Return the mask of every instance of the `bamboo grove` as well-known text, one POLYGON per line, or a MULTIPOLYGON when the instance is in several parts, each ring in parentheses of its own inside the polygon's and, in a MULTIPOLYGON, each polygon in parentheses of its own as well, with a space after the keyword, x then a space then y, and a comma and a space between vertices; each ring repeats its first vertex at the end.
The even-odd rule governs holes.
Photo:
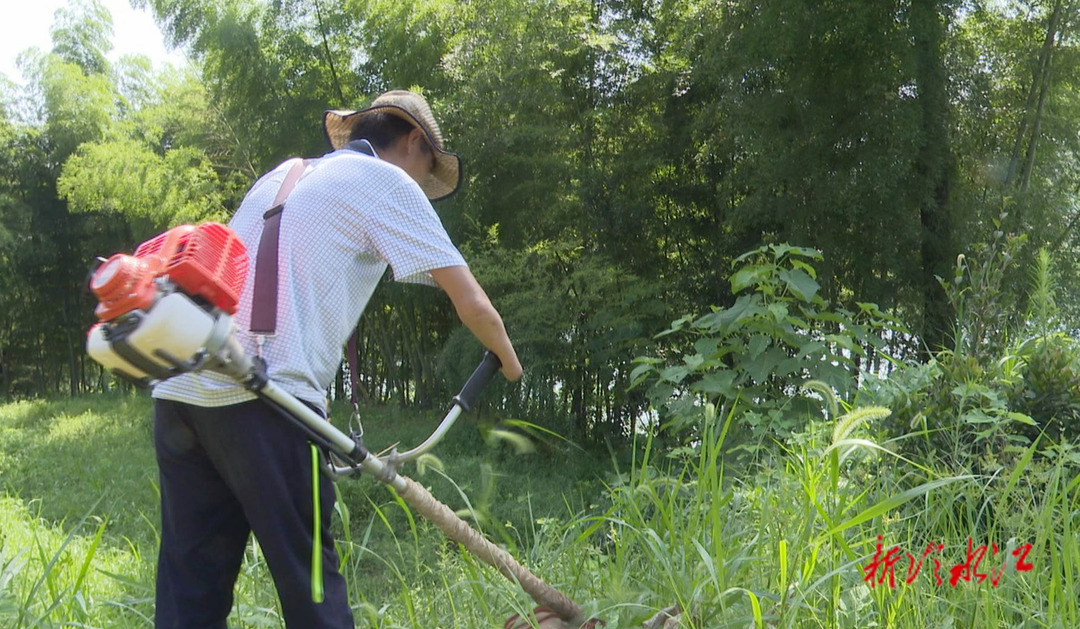
MULTIPOLYGON (((78 0, 56 14, 52 50, 29 50, 21 56, 22 81, 4 83, 0 126, 0 397, 77 393, 117 386, 81 352, 92 309, 84 281, 95 256, 126 250, 173 223, 227 218, 255 177, 287 156, 322 154, 321 111, 363 105, 385 88, 421 88, 441 118, 449 146, 465 158, 466 186, 436 209, 504 316, 527 371, 522 384, 502 389, 503 410, 584 436, 621 435, 647 405, 642 391, 628 389, 634 358, 654 350, 654 337, 679 316, 733 302, 727 277, 737 256, 765 244, 788 243, 819 250, 822 296, 838 306, 870 301, 908 325, 912 352, 948 344, 953 315, 938 278, 949 276, 958 254, 997 231, 1026 235, 1020 257, 1049 249, 1066 288, 1060 306, 1074 312, 1077 241, 1080 129, 1080 3, 1075 0, 770 0, 132 0, 151 10, 173 45, 184 47, 191 61, 186 68, 154 68, 141 56, 110 63, 111 17, 96 0, 78 0)), ((479 355, 457 325, 447 299, 434 291, 384 284, 360 326, 361 396, 369 401, 435 405, 479 355)))

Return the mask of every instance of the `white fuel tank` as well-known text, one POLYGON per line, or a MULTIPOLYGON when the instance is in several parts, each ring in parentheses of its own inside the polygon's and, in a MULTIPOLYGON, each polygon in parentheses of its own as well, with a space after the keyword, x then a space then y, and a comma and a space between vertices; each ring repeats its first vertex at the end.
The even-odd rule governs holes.
MULTIPOLYGON (((139 354, 154 364, 166 368, 173 366, 155 354, 155 350, 161 350, 181 361, 188 361, 205 347, 214 329, 215 317, 181 293, 171 293, 157 301, 145 314, 137 327, 126 335, 126 343, 139 354)), ((111 371, 118 371, 139 380, 155 378, 152 374, 147 373, 124 358, 105 337, 104 328, 115 323, 96 324, 88 333, 86 349, 90 357, 111 371)))

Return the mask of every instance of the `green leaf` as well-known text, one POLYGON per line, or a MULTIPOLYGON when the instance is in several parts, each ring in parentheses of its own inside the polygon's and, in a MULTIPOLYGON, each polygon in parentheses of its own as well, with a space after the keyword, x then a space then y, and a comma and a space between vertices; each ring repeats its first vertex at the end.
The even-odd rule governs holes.
POLYGON ((786 304, 779 302, 775 302, 768 305, 768 312, 773 315, 774 320, 778 323, 785 321, 788 317, 790 311, 786 304))
POLYGON ((780 278, 791 292, 802 301, 812 301, 820 289, 820 284, 803 270, 799 269, 790 270, 786 269, 781 269, 778 274, 780 278))
POLYGON ((977 409, 962 414, 960 417, 966 424, 985 424, 1000 422, 1000 417, 992 416, 981 410, 977 409))
POLYGON ((755 383, 763 383, 781 362, 788 357, 787 353, 777 348, 773 347, 765 351, 755 359, 749 361, 742 365, 742 367, 752 379, 755 383))
POLYGON ((1030 426, 1037 427, 1038 425, 1036 421, 1029 416, 1025 414, 1017 412, 1007 412, 1005 416, 1010 419, 1030 426))
POLYGON ((736 294, 749 287, 758 285, 764 280, 772 276, 776 269, 774 265, 752 265, 739 269, 736 273, 731 276, 730 281, 732 294, 736 294))
POLYGON ((689 374, 690 370, 687 366, 675 365, 664 369, 660 372, 660 376, 663 380, 675 383, 680 383, 689 374))
POLYGON ((890 496, 857 514, 853 517, 833 527, 824 535, 833 536, 842 531, 875 518, 883 516, 911 500, 925 495, 938 488, 960 481, 970 480, 975 477, 969 475, 965 475, 935 480, 890 496))
POLYGON ((826 352, 828 348, 825 342, 819 341, 812 341, 802 345, 799 349, 797 357, 800 358, 805 358, 809 356, 817 357, 826 352))
POLYGON ((719 396, 725 398, 733 398, 737 393, 734 383, 738 373, 732 370, 724 370, 707 374, 691 387, 692 389, 712 396, 719 396))
POLYGON ((695 351, 706 359, 711 359, 715 357, 719 351, 719 346, 720 340, 716 338, 711 338, 707 337, 699 340, 694 344, 695 351))
POLYGON ((813 266, 802 261, 797 259, 793 259, 788 262, 795 268, 801 270, 805 272, 812 278, 816 280, 817 275, 817 271, 813 266))
POLYGON ((770 250, 768 246, 763 246, 758 248, 744 253, 740 255, 733 261, 733 265, 738 264, 750 258, 764 253, 770 250))
POLYGON ((748 354, 748 358, 752 360, 756 358, 771 345, 771 339, 767 336, 758 334, 752 337, 747 346, 748 354))
POLYGON ((763 313, 760 295, 745 295, 739 297, 730 308, 722 309, 704 316, 693 323, 695 328, 702 329, 715 333, 727 333, 734 327, 763 313))
POLYGON ((650 364, 642 364, 633 369, 630 374, 629 379, 632 386, 638 384, 643 380, 644 380, 648 373, 655 371, 654 366, 650 364))

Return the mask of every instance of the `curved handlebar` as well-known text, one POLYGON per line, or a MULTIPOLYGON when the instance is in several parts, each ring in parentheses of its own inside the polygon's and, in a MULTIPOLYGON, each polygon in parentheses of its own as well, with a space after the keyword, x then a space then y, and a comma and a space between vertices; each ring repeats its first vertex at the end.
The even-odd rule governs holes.
MULTIPOLYGON (((400 453, 395 453, 381 459, 385 463, 395 467, 405 462, 413 460, 432 449, 442 438, 463 412, 467 412, 474 406, 482 391, 490 382, 502 366, 498 357, 492 351, 486 351, 485 355, 458 395, 453 398, 454 406, 431 435, 422 443, 413 449, 400 453)), ((335 477, 350 475, 357 470, 353 467, 340 466, 330 463, 325 470, 335 477)))
POLYGON ((465 412, 469 412, 478 399, 481 392, 489 383, 502 366, 501 362, 497 355, 487 350, 481 362, 470 377, 460 392, 453 400, 465 412))
POLYGON ((487 386, 501 367, 501 361, 493 352, 487 351, 483 358, 458 395, 453 398, 455 406, 444 418, 436 429, 425 441, 415 448, 396 455, 396 463, 414 460, 434 447, 451 427, 461 413, 469 411, 471 406, 475 403, 483 389, 487 386))

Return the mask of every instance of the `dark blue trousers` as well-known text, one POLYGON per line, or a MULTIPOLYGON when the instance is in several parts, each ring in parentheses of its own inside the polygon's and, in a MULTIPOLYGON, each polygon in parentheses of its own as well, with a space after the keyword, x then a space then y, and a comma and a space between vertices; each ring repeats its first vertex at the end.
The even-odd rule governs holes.
POLYGON ((281 417, 261 400, 223 407, 205 408, 170 401, 154 400, 154 438, 160 474, 162 525, 157 579, 155 629, 226 629, 226 618, 233 604, 233 591, 249 535, 255 533, 275 584, 287 627, 291 629, 352 629, 354 624, 329 527, 335 497, 331 481, 320 474, 324 603, 312 602, 313 499, 310 446, 302 430, 281 417))

